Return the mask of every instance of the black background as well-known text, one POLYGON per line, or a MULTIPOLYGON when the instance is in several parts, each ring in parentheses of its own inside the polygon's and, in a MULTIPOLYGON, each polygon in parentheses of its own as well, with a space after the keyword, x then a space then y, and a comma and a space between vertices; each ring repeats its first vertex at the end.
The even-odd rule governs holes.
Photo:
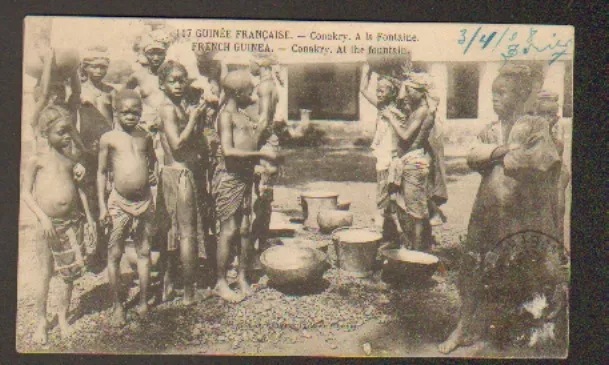
MULTIPOLYGON (((0 12, 1 102, 0 136, 4 169, 0 175, 0 284, 0 329, 0 364, 61 364, 82 363, 91 364, 246 363, 331 363, 339 361, 345 363, 462 363, 467 360, 451 359, 350 359, 260 357, 256 358, 175 356, 18 355, 15 349, 19 190, 23 33, 23 19, 25 15, 130 16, 142 17, 325 20, 397 22, 430 22, 556 24, 575 26, 573 160, 572 261, 570 344, 569 358, 565 360, 546 360, 542 363, 608 364, 609 300, 609 237, 606 229, 609 224, 607 158, 609 129, 607 79, 609 68, 608 48, 609 8, 606 1, 514 1, 510 2, 454 1, 362 1, 358 2, 336 1, 159 1, 152 2, 112 1, 14 1, 4 1, 0 12)), ((531 359, 513 362, 532 363, 531 359)))

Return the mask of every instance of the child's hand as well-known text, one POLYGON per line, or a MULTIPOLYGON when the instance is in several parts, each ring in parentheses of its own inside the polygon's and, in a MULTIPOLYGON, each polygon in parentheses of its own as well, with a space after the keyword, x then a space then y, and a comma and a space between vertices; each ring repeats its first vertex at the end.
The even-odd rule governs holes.
POLYGON ((107 227, 111 222, 111 217, 109 216, 107 208, 103 207, 101 207, 100 210, 100 214, 99 219, 101 228, 102 227, 107 227))
POLYGON ((77 182, 81 182, 85 175, 86 171, 85 167, 82 164, 78 163, 73 167, 73 176, 75 181, 77 182))
POLYGON ((193 105, 189 106, 188 110, 188 114, 190 117, 191 118, 196 118, 200 117, 203 113, 206 105, 203 103, 201 103, 197 105, 193 105))
POLYGON ((41 224, 43 229, 43 237, 47 238, 48 239, 54 239, 54 240, 58 239, 58 236, 56 231, 51 221, 47 216, 45 219, 41 220, 41 224))

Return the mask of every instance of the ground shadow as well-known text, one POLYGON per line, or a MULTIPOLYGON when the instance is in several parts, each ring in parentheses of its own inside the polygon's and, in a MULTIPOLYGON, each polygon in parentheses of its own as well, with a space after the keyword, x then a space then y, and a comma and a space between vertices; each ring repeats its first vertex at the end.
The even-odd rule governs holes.
POLYGON ((276 284, 270 279, 268 283, 268 286, 279 291, 284 294, 294 296, 303 296, 310 295, 319 294, 323 292, 329 288, 330 284, 328 280, 322 278, 297 285, 289 284, 291 285, 280 284, 276 284))

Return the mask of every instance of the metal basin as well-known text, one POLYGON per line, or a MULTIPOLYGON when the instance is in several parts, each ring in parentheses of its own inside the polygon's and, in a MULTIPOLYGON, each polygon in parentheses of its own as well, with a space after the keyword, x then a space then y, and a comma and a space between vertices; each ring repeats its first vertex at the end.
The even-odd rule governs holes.
POLYGON ((410 250, 403 248, 393 249, 382 250, 382 254, 386 261, 383 270, 383 276, 391 280, 406 280, 410 282, 418 281, 421 282, 430 279, 437 269, 439 265, 439 261, 438 257, 430 254, 418 251, 410 250))
POLYGON ((382 239, 382 235, 375 230, 368 228, 359 228, 340 228, 334 231, 332 235, 332 239, 335 245, 337 254, 337 264, 340 269, 356 277, 365 277, 371 275, 374 269, 378 248, 382 239))
POLYGON ((310 248, 304 248, 289 246, 275 246, 264 251, 260 257, 264 272, 268 275, 270 281, 275 285, 281 286, 302 284, 318 280, 321 280, 322 276, 329 266, 326 261, 326 254, 316 249, 310 248))

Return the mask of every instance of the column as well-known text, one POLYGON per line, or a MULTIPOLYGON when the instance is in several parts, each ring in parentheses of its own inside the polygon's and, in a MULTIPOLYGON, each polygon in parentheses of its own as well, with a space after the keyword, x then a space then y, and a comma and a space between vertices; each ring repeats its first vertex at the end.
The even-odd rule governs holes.
POLYGON ((500 66, 500 62, 481 62, 479 65, 479 78, 478 101, 478 119, 486 124, 498 118, 493 109, 492 94, 492 84, 499 72, 500 66))
POLYGON ((283 120, 288 121, 288 65, 279 65, 278 68, 279 68, 278 75, 282 83, 282 84, 278 90, 278 103, 276 107, 275 116, 275 120, 283 120))
POLYGON ((438 114, 444 122, 447 118, 447 108, 448 86, 448 69, 446 63, 437 63, 433 63, 430 65, 429 74, 432 76, 434 85, 433 86, 432 95, 439 98, 438 114))
POLYGON ((550 65, 547 69, 543 85, 543 89, 557 93, 559 98, 558 102, 561 107, 559 109, 559 116, 562 117, 562 107, 564 103, 564 93, 565 87, 564 83, 565 75, 565 62, 561 61, 557 61, 550 65))

